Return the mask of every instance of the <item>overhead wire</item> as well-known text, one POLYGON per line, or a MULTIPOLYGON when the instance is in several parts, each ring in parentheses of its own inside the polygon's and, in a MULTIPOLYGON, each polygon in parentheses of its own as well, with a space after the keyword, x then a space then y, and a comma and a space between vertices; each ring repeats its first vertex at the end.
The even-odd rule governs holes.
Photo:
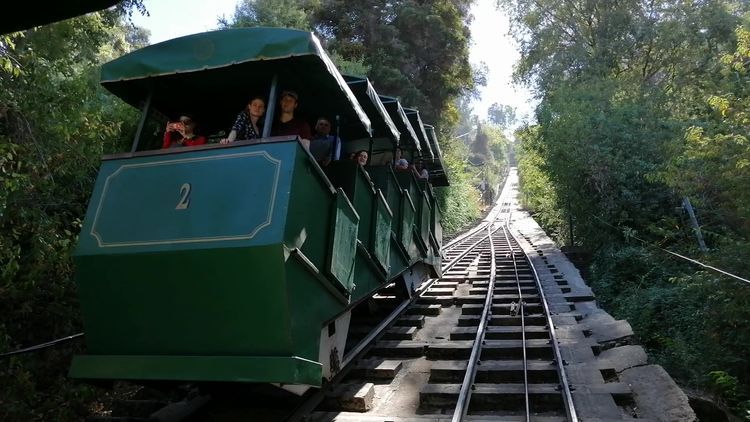
MULTIPOLYGON (((746 283, 750 284, 750 280, 746 278, 737 275, 721 269, 704 263, 697 260, 666 249, 660 246, 631 234, 627 234, 626 237, 630 237, 639 241, 648 246, 652 247, 679 258, 700 266, 722 274, 746 283)), ((621 229, 607 222, 595 215, 590 215, 603 224, 608 226, 616 230, 621 233, 621 229)))

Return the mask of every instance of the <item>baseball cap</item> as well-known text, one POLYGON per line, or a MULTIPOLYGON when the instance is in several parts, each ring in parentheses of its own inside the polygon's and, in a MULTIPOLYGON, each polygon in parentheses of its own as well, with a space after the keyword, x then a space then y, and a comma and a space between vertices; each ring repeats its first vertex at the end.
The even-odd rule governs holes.
POLYGON ((296 100, 298 100, 298 95, 295 91, 289 90, 284 90, 280 95, 280 99, 286 96, 288 96, 292 97, 296 100))

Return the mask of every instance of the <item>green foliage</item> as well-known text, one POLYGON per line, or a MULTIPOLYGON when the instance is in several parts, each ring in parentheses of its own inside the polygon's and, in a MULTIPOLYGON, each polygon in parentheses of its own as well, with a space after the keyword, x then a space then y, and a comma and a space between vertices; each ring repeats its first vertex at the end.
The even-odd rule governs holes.
POLYGON ((310 14, 320 6, 320 1, 314 0, 299 1, 295 0, 240 0, 236 6, 232 20, 220 19, 219 26, 223 28, 257 27, 258 26, 292 28, 306 30, 313 29, 310 14))
POLYGON ((451 142, 444 142, 443 149, 445 156, 444 165, 450 178, 451 188, 441 188, 437 189, 439 205, 443 214, 442 225, 445 232, 449 236, 465 228, 480 216, 479 195, 468 162, 468 150, 464 144, 455 140, 451 142))
MULTIPOLYGON (((0 351, 4 352, 66 336, 82 330, 72 274, 73 270, 70 255, 78 234, 102 153, 122 151, 133 128, 122 127, 122 121, 135 122, 135 114, 130 108, 107 94, 98 85, 98 65, 103 61, 123 54, 130 46, 127 42, 129 31, 121 20, 122 13, 116 9, 91 14, 20 33, 3 36, 3 57, 12 57, 13 69, 4 68, 0 73, 0 293, 0 351)), ((95 394, 90 387, 70 383, 65 376, 74 350, 74 346, 11 358, 0 369, 0 420, 81 420, 95 394)))
POLYGON ((327 42, 328 48, 348 60, 361 60, 369 69, 368 75, 380 93, 400 97, 405 105, 419 108, 424 120, 430 122, 442 123, 441 116, 452 101, 473 87, 474 74, 468 60, 469 39, 468 18, 469 1, 447 1, 421 2, 410 0, 402 0, 393 2, 356 0, 324 0, 315 17, 315 29, 327 42))
POLYGON ((731 0, 684 2, 656 1, 647 3, 632 1, 609 3, 583 1, 557 2, 550 0, 501 0, 511 17, 514 34, 522 49, 515 75, 517 80, 533 86, 540 97, 536 125, 517 132, 522 202, 558 241, 596 250, 590 283, 611 314, 628 319, 651 355, 681 381, 705 388, 711 387, 710 371, 725 371, 735 377, 743 390, 750 384, 746 350, 750 345, 747 304, 750 299, 748 288, 713 272, 707 273, 641 243, 633 245, 635 238, 691 256, 698 254, 688 220, 677 207, 686 194, 698 209, 698 216, 711 251, 699 260, 746 276, 750 268, 743 258, 750 249, 750 199, 747 184, 750 159, 747 136, 750 80, 748 74, 750 35, 739 26, 750 4, 731 0), (571 221, 574 240, 568 235, 571 221))
POLYGON ((516 121, 516 108, 506 105, 502 105, 496 102, 489 107, 488 112, 489 121, 505 129, 512 127, 516 121))

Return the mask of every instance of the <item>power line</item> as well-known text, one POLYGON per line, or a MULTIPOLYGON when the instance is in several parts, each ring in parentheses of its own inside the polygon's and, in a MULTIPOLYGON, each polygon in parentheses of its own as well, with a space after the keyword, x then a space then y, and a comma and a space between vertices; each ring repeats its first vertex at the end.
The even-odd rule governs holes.
POLYGON ((84 332, 75 334, 33 346, 13 351, 0 354, 0 358, 32 352, 56 346, 58 345, 84 336, 84 332))
MULTIPOLYGON (((648 246, 656 248, 662 251, 692 263, 717 272, 727 276, 744 282, 750 284, 750 280, 747 279, 710 265, 703 263, 699 261, 666 249, 633 235, 626 235, 639 241, 648 246)), ((619 228, 612 225, 595 215, 591 214, 595 219, 608 226, 620 232, 619 228)))

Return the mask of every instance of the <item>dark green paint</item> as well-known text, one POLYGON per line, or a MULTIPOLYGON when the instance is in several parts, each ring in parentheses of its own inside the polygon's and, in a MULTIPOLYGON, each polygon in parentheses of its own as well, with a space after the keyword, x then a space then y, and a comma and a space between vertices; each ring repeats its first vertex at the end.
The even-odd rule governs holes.
POLYGON ((74 357, 71 370, 79 378, 97 378, 132 380, 161 380, 168 379, 190 381, 272 382, 278 382, 279 378, 286 379, 288 383, 318 385, 322 376, 322 367, 320 363, 307 360, 298 357, 250 356, 147 356, 111 355, 105 356, 85 355, 74 357), (189 373, 183 368, 190 368, 189 373))
MULTIPOLYGON (((347 307, 345 295, 353 280, 352 260, 359 218, 343 194, 337 195, 321 171, 297 141, 288 141, 236 147, 105 161, 97 182, 74 258, 86 332, 87 352, 71 369, 71 376, 85 378, 111 378, 122 361, 107 357, 125 355, 137 362, 149 356, 174 357, 153 379, 237 380, 235 376, 225 378, 220 365, 213 373, 210 365, 194 365, 180 356, 194 356, 207 358, 246 357, 272 358, 279 362, 297 357, 318 362, 318 340, 323 323, 347 307), (91 232, 94 222, 106 233, 129 233, 127 240, 142 239, 140 224, 153 228, 153 219, 160 220, 161 232, 190 241, 178 243, 157 242, 101 244, 91 232), (214 182, 210 193, 193 196, 188 209, 174 210, 174 194, 163 200, 156 195, 186 179, 214 182), (155 166, 147 181, 128 175, 129 183, 105 184, 110 175, 124 176, 123 166, 190 160, 188 164, 155 166), (261 211, 272 216, 270 222, 251 236, 209 240, 209 233, 245 233, 247 221, 256 222, 261 211), (242 179, 251 179, 255 192, 267 192, 273 184, 273 208, 259 196, 248 195, 242 179), (144 195, 152 200, 129 207, 112 206, 109 198, 140 198, 144 195), (259 161, 236 159, 258 151, 280 162, 278 166, 262 165, 259 161), (228 174, 238 180, 216 178, 228 174), (184 212, 190 225, 179 218, 184 212), (109 225, 126 225, 127 230, 109 225), (170 206, 174 215, 166 215, 170 206)), ((287 367, 272 376, 263 371, 262 382, 298 382, 319 385, 320 377, 312 382, 309 368, 290 379, 287 367)), ((148 378, 147 374, 136 371, 133 376, 148 378)), ((153 366, 143 362, 144 372, 153 366)), ((247 375, 254 364, 248 363, 247 375)))

